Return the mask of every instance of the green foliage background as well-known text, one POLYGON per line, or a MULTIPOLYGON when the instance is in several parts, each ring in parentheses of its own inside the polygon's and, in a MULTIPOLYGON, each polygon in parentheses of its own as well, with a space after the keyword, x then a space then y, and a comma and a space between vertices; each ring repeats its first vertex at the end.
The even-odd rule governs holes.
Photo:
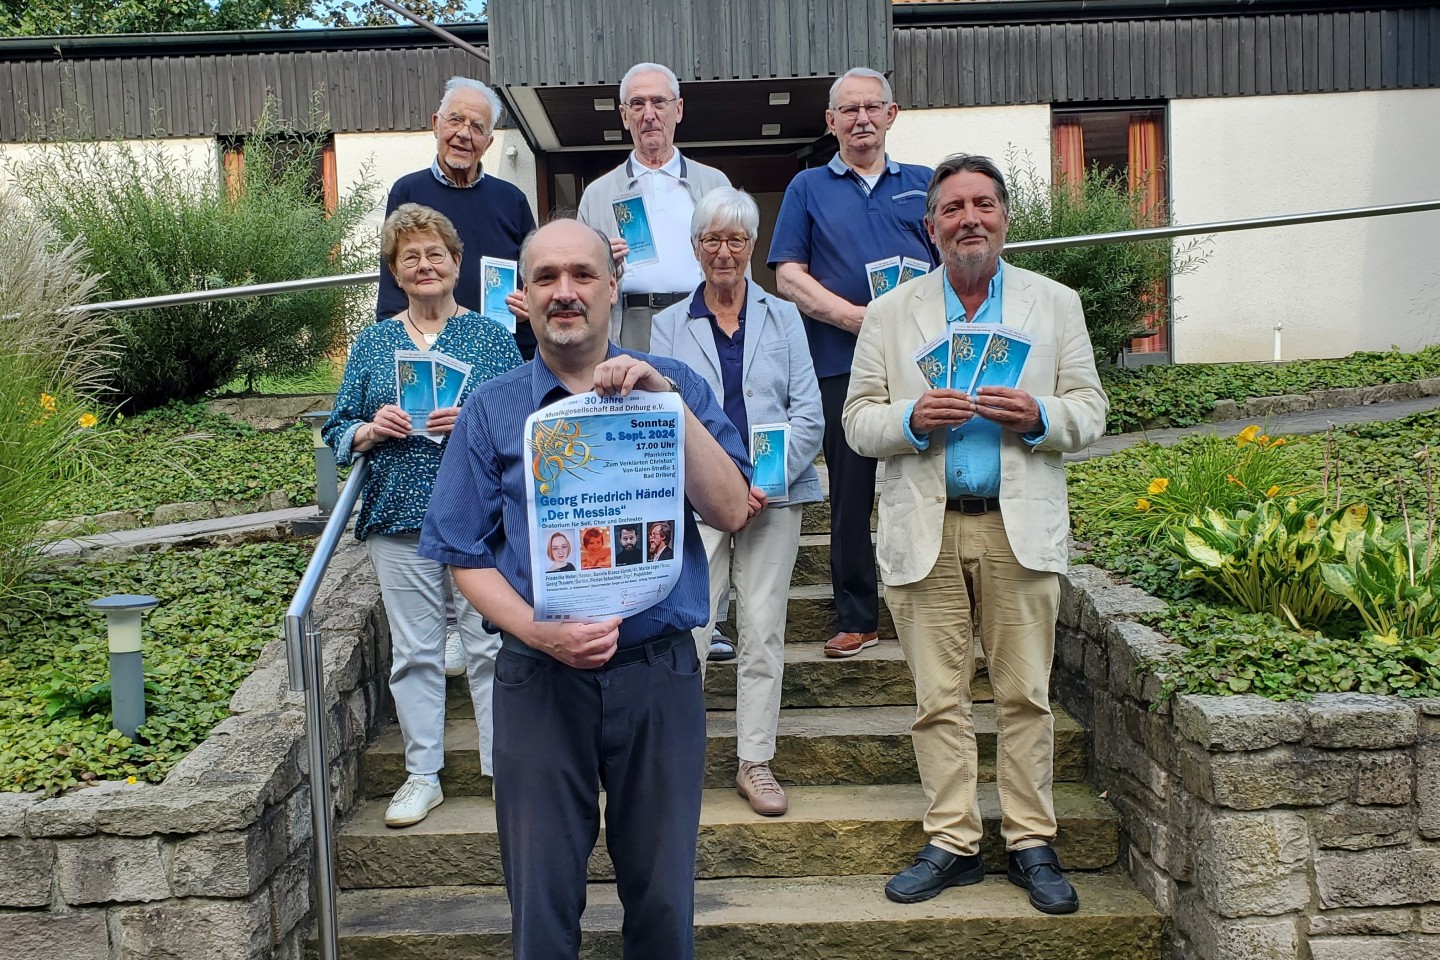
MULTIPOLYGON (((109 142, 62 141, 40 147, 10 167, 20 189, 63 239, 84 242, 94 269, 105 272, 97 293, 106 299, 122 299, 372 270, 375 256, 375 231, 358 229, 374 204, 376 184, 364 179, 328 217, 313 194, 310 178, 320 148, 317 141, 261 134, 245 140, 243 174, 237 189, 229 189, 210 166, 188 167, 152 145, 109 142)), ((372 292, 361 285, 280 296, 240 299, 112 314, 108 319, 119 350, 111 365, 110 387, 117 401, 132 413, 176 399, 193 399, 236 378, 305 370, 345 342, 348 316, 361 317, 372 292)))
POLYGON ((120 562, 94 562, 41 575, 45 596, 0 609, 0 790, 56 792, 88 779, 137 779, 156 783, 228 713, 229 700, 238 684, 249 674, 262 647, 279 637, 283 614, 309 558, 309 543, 295 542, 200 550, 141 553, 120 562), (87 600, 115 593, 151 594, 162 602, 146 619, 144 657, 147 682, 147 719, 132 742, 111 728, 106 630, 103 616, 85 607, 87 600))
MULTIPOLYGON (((333 26, 373 26, 400 22, 396 16, 372 0, 3 0, 0 4, 0 35, 19 36, 214 31, 294 28, 308 18, 333 26)), ((432 22, 452 23, 483 19, 484 3, 464 0, 407 0, 406 6, 432 22)))

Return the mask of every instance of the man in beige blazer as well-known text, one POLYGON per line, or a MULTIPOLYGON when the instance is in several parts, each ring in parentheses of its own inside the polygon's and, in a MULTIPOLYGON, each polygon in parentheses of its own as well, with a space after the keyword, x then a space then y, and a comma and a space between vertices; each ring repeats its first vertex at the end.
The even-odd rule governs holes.
POLYGON ((960 153, 939 164, 927 190, 927 228, 941 255, 942 268, 901 286, 870 304, 861 328, 842 420, 848 442, 859 454, 886 460, 877 531, 877 556, 888 605, 917 688, 917 718, 911 730, 922 783, 930 804, 924 823, 930 844, 885 887, 890 900, 915 903, 984 877, 980 854, 982 823, 976 796, 978 758, 969 698, 975 660, 973 628, 977 614, 998 715, 999 739, 997 773, 1011 881, 1029 890, 1031 904, 1048 913, 1072 913, 1079 902, 1051 847, 1057 829, 1052 797, 1053 730, 1048 691, 1059 596, 1058 575, 1066 570, 1069 523, 1062 454, 1081 450, 1102 435, 1109 402, 1099 382, 1079 296, 1069 288, 999 259, 1009 225, 1008 194, 1001 173, 989 159, 960 153), (1033 342, 1017 388, 983 387, 972 397, 957 389, 930 387, 913 356, 921 345, 966 323, 1000 323, 1023 332, 1033 342))

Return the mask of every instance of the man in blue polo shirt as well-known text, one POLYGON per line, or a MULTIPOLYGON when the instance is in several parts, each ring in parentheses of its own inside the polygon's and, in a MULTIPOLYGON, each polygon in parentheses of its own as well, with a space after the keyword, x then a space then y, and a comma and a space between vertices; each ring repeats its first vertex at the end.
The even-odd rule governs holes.
POLYGON ((599 830, 599 789, 604 784, 607 844, 625 912, 624 956, 689 960, 693 957, 694 869, 706 744, 705 719, 698 655, 689 631, 709 621, 709 582, 705 551, 694 517, 732 533, 748 520, 749 465, 742 439, 704 380, 679 361, 622 350, 608 343, 609 316, 618 291, 607 237, 575 220, 555 220, 533 233, 519 253, 525 304, 538 339, 536 360, 479 387, 463 407, 442 462, 421 537, 420 554, 451 565, 461 591, 502 634, 503 646, 496 663, 494 772, 498 788, 497 819, 517 960, 578 957, 588 860, 599 830), (631 389, 680 392, 685 403, 685 531, 679 580, 663 602, 629 617, 586 623, 535 623, 526 500, 529 460, 523 426, 530 413, 572 393, 628 394, 631 389))
MULTIPOLYGON (((457 303, 474 310, 483 309, 480 260, 483 256, 515 260, 522 240, 535 228, 535 220, 522 190, 482 170, 482 156, 494 140, 494 126, 502 113, 499 98, 487 85, 472 79, 453 76, 447 83, 432 122, 438 152, 428 168, 405 175, 392 186, 386 206, 387 216, 403 203, 412 202, 428 206, 446 215, 458 230, 463 246, 461 268, 455 291, 457 303)), ((405 309, 408 301, 382 258, 376 312, 377 320, 394 316, 405 309)), ((534 355, 535 340, 517 294, 511 297, 511 309, 517 320, 515 338, 524 360, 534 355)))
POLYGON ((776 224, 768 261, 776 271, 779 293, 796 304, 803 315, 822 398, 825 426, 823 450, 829 478, 831 573, 838 632, 824 647, 828 657, 847 657, 877 643, 878 599, 870 521, 875 491, 876 460, 858 455, 847 445, 841 422, 857 335, 871 297, 865 264, 900 255, 933 265, 938 261, 924 225, 926 189, 931 175, 929 167, 893 162, 885 152, 885 138, 900 111, 885 76, 869 68, 853 68, 837 79, 830 92, 827 126, 839 143, 839 152, 826 166, 803 171, 788 186, 776 224))

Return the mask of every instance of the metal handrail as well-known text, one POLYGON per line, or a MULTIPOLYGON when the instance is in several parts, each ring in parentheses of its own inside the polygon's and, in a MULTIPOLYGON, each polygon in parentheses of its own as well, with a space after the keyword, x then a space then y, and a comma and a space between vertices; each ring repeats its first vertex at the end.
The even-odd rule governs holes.
POLYGON ((313 625, 312 609, 318 590, 370 473, 370 465, 365 457, 358 456, 286 613, 284 623, 291 691, 305 692, 305 721, 316 872, 315 883, 319 932, 319 955, 322 960, 335 960, 338 956, 337 894, 335 878, 335 856, 331 814, 332 804, 325 737, 324 666, 320 637, 313 625))
MULTIPOLYGON (((1011 242, 1005 246, 1008 251, 1038 251, 1119 242, 1136 242, 1313 223, 1433 211, 1440 210, 1440 199, 1196 224, 1159 227, 1057 238, 1011 242)), ((234 298, 291 293, 323 288, 378 282, 379 273, 371 272, 194 291, 185 293, 103 302, 69 308, 74 311, 107 312, 156 308, 234 298)))

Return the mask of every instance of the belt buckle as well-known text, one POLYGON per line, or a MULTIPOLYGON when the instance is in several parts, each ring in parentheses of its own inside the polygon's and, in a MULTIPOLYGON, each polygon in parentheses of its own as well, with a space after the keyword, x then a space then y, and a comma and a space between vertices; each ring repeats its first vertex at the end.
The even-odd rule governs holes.
POLYGON ((974 516, 983 515, 988 512, 988 504, 985 498, 981 497, 960 497, 960 512, 965 515, 969 515, 974 516))

